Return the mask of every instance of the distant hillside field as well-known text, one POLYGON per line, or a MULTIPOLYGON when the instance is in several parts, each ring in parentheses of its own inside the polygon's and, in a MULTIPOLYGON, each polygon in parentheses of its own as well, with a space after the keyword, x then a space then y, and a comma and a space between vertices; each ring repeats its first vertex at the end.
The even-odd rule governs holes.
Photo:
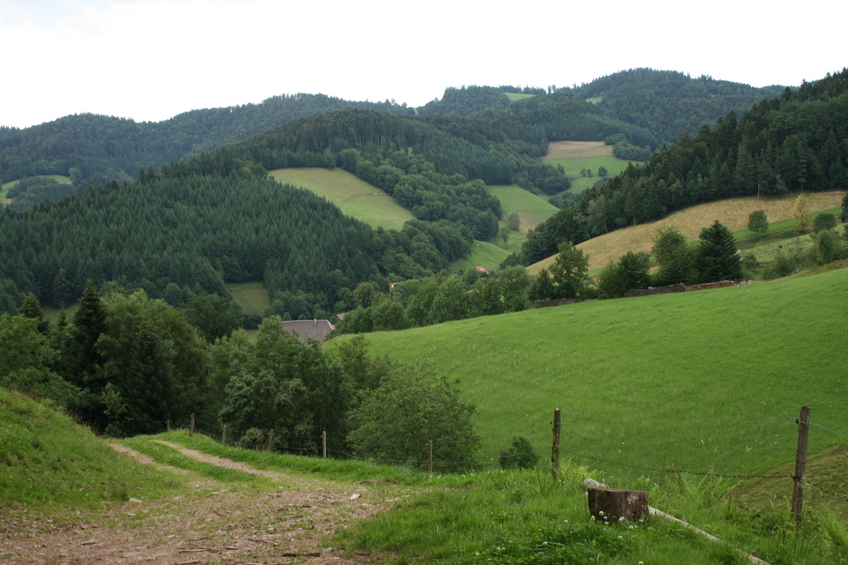
MULTIPOLYGON (((691 241, 697 240, 702 229, 718 220, 734 232, 746 229, 749 213, 758 210, 764 210, 770 223, 791 219, 791 209, 798 194, 789 194, 784 196, 764 198, 744 197, 708 203, 678 211, 656 222, 620 229, 584 242, 576 246, 589 256, 590 270, 604 268, 611 260, 616 261, 628 251, 639 252, 649 252, 653 244, 652 239, 660 228, 673 227, 679 230, 691 241)), ((808 202, 814 212, 840 207, 845 191, 833 191, 821 193, 806 193, 808 202)), ((536 273, 553 262, 554 256, 529 266, 528 271, 536 273)))
POLYGON ((814 429, 810 436, 811 455, 843 442, 848 430, 848 381, 844 378, 848 357, 848 318, 840 306, 848 301, 848 268, 819 274, 745 286, 678 294, 591 302, 467 320, 408 330, 368 334, 372 354, 419 366, 428 362, 438 372, 459 380, 465 400, 476 405, 475 427, 482 438, 484 457, 496 457, 515 435, 526 436, 544 457, 551 443, 551 420, 554 408, 562 408, 564 456, 616 475, 658 477, 650 469, 681 469, 696 472, 759 474, 794 460, 798 429, 794 422, 803 404, 811 404, 814 429))
POLYGON ((227 284, 227 289, 230 293, 233 299, 242 309, 245 314, 256 314, 261 315, 270 308, 271 304, 268 291, 260 282, 254 282, 250 283, 235 283, 227 284))
POLYGON ((271 176, 278 181, 305 188, 336 204, 343 213, 366 223, 375 228, 379 227, 400 230, 405 222, 413 218, 411 212, 402 207, 394 198, 383 191, 359 179, 352 174, 342 169, 306 168, 297 169, 278 169, 270 172, 271 176))
POLYGON ((515 185, 488 186, 489 193, 495 196, 500 200, 504 216, 512 212, 518 212, 521 222, 519 230, 523 235, 557 212, 558 208, 549 203, 544 196, 535 195, 515 185))
POLYGON ((607 168, 608 176, 612 176, 626 169, 629 161, 619 159, 613 156, 613 147, 599 141, 555 141, 549 143, 548 152, 541 160, 554 166, 562 165, 572 182, 572 188, 567 192, 580 193, 594 185, 600 178, 597 174, 598 168, 602 166, 607 168), (591 177, 580 175, 583 169, 592 170, 593 176, 591 177))

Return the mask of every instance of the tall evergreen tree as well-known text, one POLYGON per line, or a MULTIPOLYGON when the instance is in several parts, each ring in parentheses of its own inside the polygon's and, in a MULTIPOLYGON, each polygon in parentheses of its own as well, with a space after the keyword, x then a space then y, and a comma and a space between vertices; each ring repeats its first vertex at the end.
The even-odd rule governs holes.
POLYGON ((712 226, 703 229, 700 235, 700 241, 696 255, 696 268, 698 273, 699 281, 705 283, 726 280, 741 280, 743 276, 740 256, 737 252, 735 238, 728 228, 716 220, 712 226))
POLYGON ((50 324, 44 317, 44 313, 38 300, 33 293, 29 292, 24 301, 19 308, 19 313, 28 318, 36 319, 38 323, 37 327, 39 332, 46 335, 49 331, 50 324))
POLYGON ((78 308, 73 317, 66 349, 63 353, 64 362, 63 375, 68 381, 77 386, 83 391, 80 399, 79 416, 85 421, 97 427, 104 423, 104 407, 100 396, 105 385, 102 373, 103 360, 95 345, 106 329, 106 310, 91 279, 87 283, 78 308))

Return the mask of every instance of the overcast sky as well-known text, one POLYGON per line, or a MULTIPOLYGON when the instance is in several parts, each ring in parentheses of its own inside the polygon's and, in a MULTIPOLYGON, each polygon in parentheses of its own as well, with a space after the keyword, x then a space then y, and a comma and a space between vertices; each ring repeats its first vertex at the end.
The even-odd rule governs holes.
POLYGON ((372 0, 45 0, 0 0, 0 125, 26 127, 71 114, 87 112, 157 122, 192 109, 257 103, 276 94, 321 93, 350 100, 395 100, 415 107, 442 96, 445 87, 468 85, 572 86, 628 68, 648 67, 762 86, 774 84, 797 86, 848 66, 848 54, 844 34, 848 2, 811 0, 791 4, 721 0, 694 3, 652 0, 489 2, 460 0, 415 2, 372 0))

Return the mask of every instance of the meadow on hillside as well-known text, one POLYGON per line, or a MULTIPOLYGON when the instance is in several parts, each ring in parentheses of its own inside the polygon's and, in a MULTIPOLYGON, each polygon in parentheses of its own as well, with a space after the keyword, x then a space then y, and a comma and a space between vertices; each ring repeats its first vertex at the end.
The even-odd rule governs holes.
POLYGON ((607 169, 609 178, 626 169, 629 161, 619 159, 613 156, 613 147, 599 141, 551 141, 548 146, 548 153, 541 159, 546 163, 554 166, 562 165, 572 182, 572 187, 567 191, 578 194, 591 187, 601 178, 598 174, 598 169, 603 166, 607 169), (585 176, 580 173, 584 170, 592 170, 592 176, 585 176))
POLYGON ((615 476, 651 476, 654 468, 758 475, 794 459, 797 431, 794 421, 802 404, 811 404, 816 428, 809 441, 812 454, 845 440, 848 385, 842 377, 848 358, 848 320, 835 305, 848 302, 848 270, 844 269, 809 276, 716 290, 585 303, 461 321, 410 330, 369 334, 372 353, 415 365, 430 364, 438 372, 459 380, 466 400, 477 406, 475 425, 483 440, 483 458, 494 459, 516 434, 528 437, 540 452, 551 444, 550 422, 554 407, 563 409, 563 453, 615 476))
MULTIPOLYGON (((601 269, 611 261, 616 261, 628 251, 639 252, 650 252, 657 230, 669 227, 677 228, 689 241, 697 241, 701 230, 718 220, 734 233, 746 229, 749 214, 757 210, 764 210, 770 223, 792 218, 792 207, 797 195, 790 194, 778 197, 743 197, 707 203, 675 212, 658 221, 620 229, 581 243, 576 246, 589 256, 589 270, 601 269)), ((845 192, 841 191, 807 193, 807 200, 814 213, 839 207, 845 192)), ((555 255, 528 267, 528 271, 536 273, 553 262, 555 255)))
POLYGON ((277 181, 305 188, 323 197, 337 205, 345 215, 351 216, 366 223, 374 228, 381 227, 388 229, 400 230, 405 222, 413 217, 410 211, 402 207, 393 197, 381 190, 359 179, 352 174, 342 169, 306 168, 289 168, 270 171, 271 176, 277 181))

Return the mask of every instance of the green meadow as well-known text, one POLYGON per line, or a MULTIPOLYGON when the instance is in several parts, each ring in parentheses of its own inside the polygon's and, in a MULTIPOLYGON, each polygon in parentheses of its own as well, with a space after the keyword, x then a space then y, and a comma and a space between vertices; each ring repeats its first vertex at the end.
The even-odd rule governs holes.
POLYGON ((612 147, 600 142, 557 141, 549 143, 548 154, 541 159, 547 164, 555 166, 560 165, 564 168, 572 183, 571 187, 568 192, 578 194, 591 187, 600 179, 597 172, 600 167, 605 167, 610 177, 615 175, 627 168, 629 161, 619 159, 613 156, 612 147), (581 174, 584 170, 592 172, 592 176, 581 174))
POLYGON ((504 217, 511 212, 517 212, 521 221, 519 230, 521 234, 525 234, 557 212, 558 208, 549 203, 545 196, 535 195, 515 185, 497 185, 488 187, 488 192, 500 200, 504 217))
POLYGON ((510 252, 491 243, 475 240, 472 245, 470 255, 462 258, 454 262, 450 267, 449 272, 463 272, 470 268, 477 266, 482 266, 490 271, 497 270, 502 262, 506 259, 510 252))
POLYGON ((270 172, 271 176, 280 182, 305 188, 336 204, 344 214, 354 217, 374 227, 400 230, 405 222, 413 218, 411 212, 402 207, 395 199, 383 191, 359 179, 343 169, 299 168, 297 169, 278 169, 270 172))
POLYGON ((477 406, 476 427, 483 441, 482 459, 492 461, 516 434, 528 437, 539 451, 550 445, 553 409, 563 409, 563 451, 580 463, 602 469, 611 477, 659 477, 669 470, 759 475, 794 459, 797 430, 794 421, 804 403, 812 406, 814 429, 809 442, 813 454, 845 441, 848 436, 848 384, 844 377, 848 354, 848 320, 842 305, 848 303, 848 269, 819 274, 745 286, 679 294, 585 303, 461 321, 399 332, 386 332, 367 335, 373 353, 417 365, 428 362, 439 372, 459 380, 466 399, 477 406))
POLYGON ((514 102, 520 100, 531 98, 537 95, 532 94, 515 93, 505 93, 508 98, 510 102, 514 102))
MULTIPOLYGON (((0 204, 9 204, 8 194, 8 190, 18 184, 21 179, 1 184, 0 187, 0 204)), ((37 175, 42 178, 51 178, 60 184, 70 184, 71 180, 69 177, 61 175, 37 175)))
POLYGON ((231 283, 226 286, 231 295, 233 300, 241 307, 243 312, 249 315, 254 314, 263 315, 271 306, 268 290, 263 287, 263 283, 257 282, 252 282, 248 283, 231 283))

